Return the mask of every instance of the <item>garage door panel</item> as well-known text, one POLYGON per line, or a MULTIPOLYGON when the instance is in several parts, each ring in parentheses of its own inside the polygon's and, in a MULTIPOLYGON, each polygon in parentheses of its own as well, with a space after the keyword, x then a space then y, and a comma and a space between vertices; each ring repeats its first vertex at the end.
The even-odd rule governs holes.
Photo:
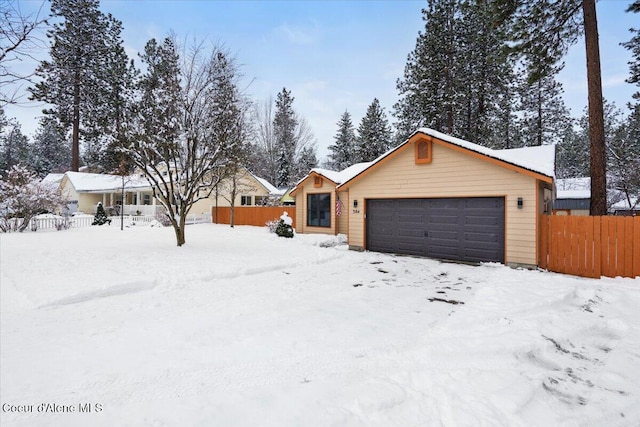
POLYGON ((449 198, 447 199, 388 199, 367 201, 367 249, 375 251, 417 255, 445 259, 475 262, 495 261, 504 263, 504 198, 449 198))
POLYGON ((498 242, 498 238, 499 238, 497 234, 477 233, 464 233, 464 237, 467 242, 474 242, 487 243, 498 242))
POLYGON ((489 225, 497 225, 500 223, 500 219, 496 216, 477 216, 469 216, 465 217, 465 224, 470 225, 476 225, 480 226, 489 225))

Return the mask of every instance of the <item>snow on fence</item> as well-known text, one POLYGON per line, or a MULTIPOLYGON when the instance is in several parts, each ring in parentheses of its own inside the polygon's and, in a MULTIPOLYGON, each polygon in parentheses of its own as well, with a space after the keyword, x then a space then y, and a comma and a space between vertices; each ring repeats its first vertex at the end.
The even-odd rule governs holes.
MULTIPOLYGON (((249 207, 234 207, 234 225, 243 225, 264 226, 267 222, 275 219, 279 219, 282 214, 286 211, 295 225, 296 213, 295 206, 282 206, 274 207, 253 206, 249 207)), ((212 207, 212 222, 219 224, 230 224, 230 207, 212 207)))
POLYGON ((552 271, 586 277, 600 278, 601 276, 614 277, 633 277, 640 276, 640 217, 596 216, 558 216, 541 215, 540 220, 540 237, 538 242, 540 262, 540 267, 552 271))

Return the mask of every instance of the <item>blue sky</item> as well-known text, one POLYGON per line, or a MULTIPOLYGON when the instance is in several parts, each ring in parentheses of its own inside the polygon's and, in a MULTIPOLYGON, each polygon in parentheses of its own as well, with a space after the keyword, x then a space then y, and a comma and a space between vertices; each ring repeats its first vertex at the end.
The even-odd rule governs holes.
MULTIPOLYGON (((407 55, 413 50, 418 31, 425 29, 420 14, 427 1, 400 0, 394 1, 208 1, 204 0, 178 1, 102 0, 101 8, 123 22, 125 46, 129 55, 137 59, 137 53, 151 37, 162 38, 172 31, 182 40, 195 38, 199 40, 207 39, 222 43, 236 55, 248 84, 247 92, 253 99, 262 100, 275 95, 285 86, 295 96, 294 107, 309 123, 318 142, 318 155, 324 157, 337 129, 336 122, 347 108, 357 127, 369 104, 377 97, 389 115, 398 96, 395 86, 396 79, 402 76, 407 55)), ((630 38, 629 27, 640 27, 640 16, 624 12, 631 0, 603 0, 598 3, 598 13, 604 97, 623 107, 637 88, 624 82, 628 75, 629 52, 618 45, 630 38)), ((580 43, 572 47, 566 58, 566 66, 559 78, 565 88, 565 100, 574 115, 579 116, 587 102, 584 45, 580 43)), ((7 114, 18 118, 27 134, 34 132, 41 105, 7 108, 7 114)), ((25 10, 39 6, 41 1, 22 1, 25 10)))

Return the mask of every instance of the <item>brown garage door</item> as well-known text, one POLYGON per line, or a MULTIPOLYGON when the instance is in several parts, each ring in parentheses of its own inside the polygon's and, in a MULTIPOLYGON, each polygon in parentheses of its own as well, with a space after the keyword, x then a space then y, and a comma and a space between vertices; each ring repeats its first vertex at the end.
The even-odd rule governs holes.
POLYGON ((505 218, 504 214, 505 208, 504 198, 443 198, 441 199, 375 199, 367 200, 366 220, 367 226, 367 249, 372 251, 416 255, 440 259, 470 262, 504 262, 505 218))

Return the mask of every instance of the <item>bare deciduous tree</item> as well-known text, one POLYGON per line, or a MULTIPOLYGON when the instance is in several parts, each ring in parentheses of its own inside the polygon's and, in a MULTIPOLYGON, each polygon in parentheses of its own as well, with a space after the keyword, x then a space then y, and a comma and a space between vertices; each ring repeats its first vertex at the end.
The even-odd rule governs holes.
POLYGON ((210 196, 223 176, 216 172, 225 168, 236 145, 242 141, 243 118, 238 83, 238 67, 229 53, 216 45, 208 51, 203 43, 192 43, 184 52, 180 60, 174 39, 166 38, 160 46, 154 39, 148 42, 141 57, 147 68, 140 81, 141 93, 135 123, 133 143, 129 150, 137 166, 144 170, 157 198, 166 210, 166 214, 174 229, 178 246, 185 244, 185 219, 191 208, 196 202, 210 196))
POLYGON ((36 60, 32 55, 34 49, 40 41, 35 35, 36 29, 47 21, 42 15, 43 1, 37 12, 30 14, 25 14, 21 9, 19 2, 15 0, 1 0, 0 5, 0 106, 18 103, 23 83, 29 83, 34 71, 24 72, 20 71, 18 65, 28 59, 36 60))

